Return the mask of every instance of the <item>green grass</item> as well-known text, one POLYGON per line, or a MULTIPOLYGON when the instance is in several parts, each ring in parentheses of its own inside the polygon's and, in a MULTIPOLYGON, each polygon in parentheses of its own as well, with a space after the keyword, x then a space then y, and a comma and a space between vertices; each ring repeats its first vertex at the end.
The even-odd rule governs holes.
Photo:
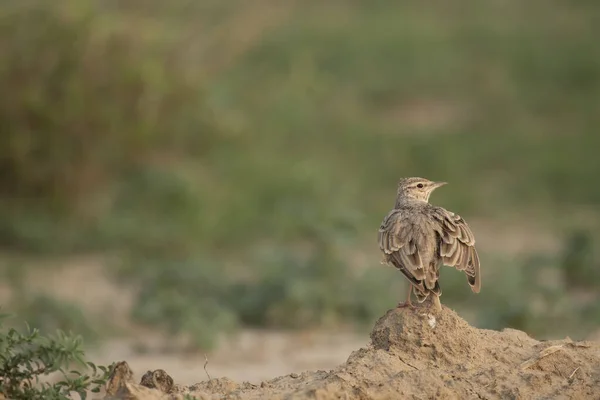
MULTIPOLYGON (((352 320, 371 321, 391 305, 390 275, 379 275, 375 234, 382 217, 391 208, 398 178, 412 174, 450 182, 433 200, 462 214, 467 219, 515 221, 525 216, 561 236, 572 214, 588 213, 582 227, 597 230, 600 185, 594 184, 599 169, 600 50, 597 45, 599 6, 592 2, 541 1, 392 3, 388 2, 279 2, 263 0, 250 6, 239 0, 198 2, 182 0, 173 2, 67 2, 58 7, 39 1, 31 13, 10 1, 0 7, 2 35, 0 81, 10 95, 0 96, 0 189, 0 245, 14 251, 58 255, 76 252, 119 251, 128 261, 117 269, 134 277, 128 282, 153 289, 140 294, 139 308, 132 312, 137 319, 210 338, 211 327, 227 329, 239 323, 289 327, 352 320), (196 293, 192 288, 212 280, 216 283, 196 293), (374 274, 354 276, 354 268, 374 274)), ((502 276, 507 255, 499 248, 496 254, 482 254, 487 275, 504 277, 502 291, 484 285, 485 312, 506 316, 496 321, 480 320, 487 326, 512 325, 544 334, 554 328, 546 319, 534 327, 525 326, 522 308, 531 300, 517 296, 529 282, 502 276)), ((466 290, 463 281, 449 276, 449 294, 466 290)), ((450 304, 463 304, 460 295, 449 295, 450 304)), ((558 266, 559 250, 549 256, 558 266)))

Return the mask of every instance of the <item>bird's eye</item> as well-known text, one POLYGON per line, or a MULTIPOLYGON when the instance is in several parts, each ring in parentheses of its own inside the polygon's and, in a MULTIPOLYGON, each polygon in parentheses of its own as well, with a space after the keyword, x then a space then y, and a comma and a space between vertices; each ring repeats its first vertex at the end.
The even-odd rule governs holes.
POLYGON ((418 188, 422 188, 425 186, 421 183, 420 183, 418 184, 417 185, 418 188))

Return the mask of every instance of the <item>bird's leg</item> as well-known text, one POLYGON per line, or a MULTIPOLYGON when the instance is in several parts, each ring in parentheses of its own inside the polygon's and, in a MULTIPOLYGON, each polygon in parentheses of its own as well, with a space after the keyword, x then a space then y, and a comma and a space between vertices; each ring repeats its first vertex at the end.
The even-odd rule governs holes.
POLYGON ((439 298, 440 297, 432 293, 433 298, 432 299, 432 303, 434 307, 437 311, 441 311, 442 309, 441 303, 439 298))
POLYGON ((405 302, 400 302, 397 306, 397 308, 414 308, 414 306, 411 301, 411 297, 413 286, 412 284, 409 284, 407 299, 405 302))

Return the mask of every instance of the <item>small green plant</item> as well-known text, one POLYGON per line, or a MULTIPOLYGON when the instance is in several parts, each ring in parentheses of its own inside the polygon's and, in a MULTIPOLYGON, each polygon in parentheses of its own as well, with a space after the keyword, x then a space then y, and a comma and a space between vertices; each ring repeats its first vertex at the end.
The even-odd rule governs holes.
POLYGON ((250 270, 228 268, 217 259, 196 255, 174 258, 172 254, 150 253, 145 257, 134 256, 118 268, 117 276, 121 284, 134 284, 138 289, 132 311, 132 319, 148 325, 165 328, 170 334, 186 334, 194 345, 206 349, 215 345, 219 334, 230 331, 240 325, 289 329, 314 327, 370 324, 396 302, 399 286, 403 284, 402 276, 393 269, 380 266, 364 271, 351 271, 335 252, 335 245, 324 235, 314 234, 302 252, 295 251, 292 245, 282 245, 277 250, 270 249, 249 254, 248 265, 256 266, 250 270))
POLYGON ((3 329, 3 320, 8 316, 0 314, 0 393, 7 398, 19 400, 24 399, 32 400, 41 399, 57 400, 68 399, 72 393, 78 393, 81 399, 86 399, 88 392, 97 393, 106 382, 109 372, 109 367, 99 366, 84 360, 81 337, 67 334, 60 330, 53 336, 42 336, 38 330, 27 328, 26 332, 22 333, 12 328, 8 330, 3 329), (47 377, 51 374, 57 374, 63 378, 54 383, 42 382, 43 378, 47 377), (91 373, 74 370, 66 370, 73 364, 80 366, 91 373))
POLYGON ((279 328, 300 328, 371 323, 395 303, 395 288, 403 283, 400 275, 394 277, 396 271, 382 266, 364 272, 350 271, 346 265, 333 251, 332 245, 322 238, 314 240, 315 248, 310 255, 295 256, 289 248, 262 255, 262 267, 255 279, 234 284, 229 292, 228 303, 243 324, 253 326, 265 326, 279 328))
MULTIPOLYGON (((483 328, 502 329, 507 327, 522 330, 538 338, 556 338, 567 335, 575 339, 583 339, 596 329, 598 312, 597 296, 593 290, 585 290, 565 278, 565 265, 552 254, 525 257, 521 259, 504 261, 504 269, 491 270, 487 282, 494 282, 487 285, 486 289, 477 295, 477 324, 483 328)), ((567 248, 572 245, 570 238, 566 243, 567 248)), ((494 262, 499 264, 503 261, 499 259, 494 262)), ((463 302, 465 308, 470 307, 463 302)))
POLYGON ((600 266, 596 260, 595 253, 594 239, 591 232, 583 230, 579 230, 569 234, 565 241, 562 257, 561 268, 565 282, 569 287, 574 289, 578 288, 591 290, 600 287, 600 266))
POLYGON ((152 259, 136 257, 130 261, 128 268, 121 271, 122 280, 129 280, 140 288, 132 310, 132 319, 145 324, 164 328, 171 334, 188 334, 193 345, 202 348, 209 348, 214 346, 218 333, 232 329, 236 325, 237 319, 233 312, 224 301, 230 289, 231 281, 221 271, 218 265, 210 261, 191 258, 186 260, 163 259, 158 257, 152 259), (125 274, 132 274, 128 278, 125 274))

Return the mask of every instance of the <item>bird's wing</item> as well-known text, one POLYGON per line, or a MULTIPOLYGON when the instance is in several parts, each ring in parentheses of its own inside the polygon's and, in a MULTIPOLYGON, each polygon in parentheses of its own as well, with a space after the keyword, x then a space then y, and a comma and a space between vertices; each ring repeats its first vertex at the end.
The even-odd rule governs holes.
POLYGON ((412 228, 412 224, 410 220, 409 215, 401 210, 392 210, 384 219, 379 229, 378 236, 379 247, 389 261, 405 275, 413 285, 417 286, 418 289, 425 290, 422 282, 425 277, 425 269, 419 252, 418 239, 414 234, 415 232, 412 228))
POLYGON ((444 264, 465 272, 467 276, 468 282, 473 292, 479 293, 481 285, 480 262, 475 246, 475 241, 473 233, 462 217, 440 207, 436 207, 432 215, 437 221, 435 228, 440 237, 439 248, 439 254, 444 264))

